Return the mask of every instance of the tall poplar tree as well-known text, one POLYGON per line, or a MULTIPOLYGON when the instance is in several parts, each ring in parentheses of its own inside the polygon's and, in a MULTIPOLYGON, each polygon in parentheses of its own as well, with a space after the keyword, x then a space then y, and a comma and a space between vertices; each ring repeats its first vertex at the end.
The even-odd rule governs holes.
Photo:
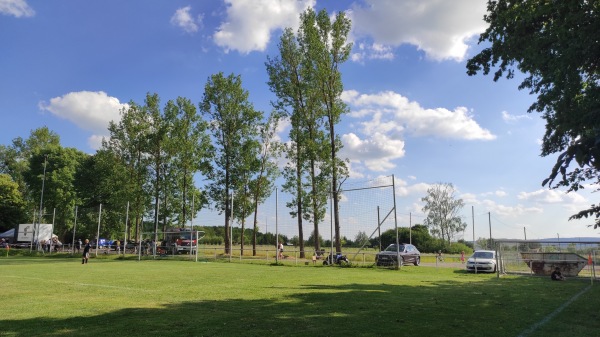
POLYGON ((126 108, 121 110, 121 118, 118 123, 110 122, 109 126, 110 138, 103 141, 103 148, 113 153, 126 168, 129 177, 127 187, 128 202, 130 202, 130 221, 133 225, 128 224, 128 228, 133 232, 133 236, 136 241, 140 239, 141 228, 144 215, 147 207, 150 203, 147 189, 149 178, 149 173, 147 159, 147 139, 149 132, 150 125, 144 108, 131 100, 126 108))
POLYGON ((258 158, 259 162, 259 169, 256 174, 255 179, 251 182, 250 189, 252 193, 253 213, 253 235, 252 239, 253 251, 253 256, 257 255, 256 247, 257 243, 258 221, 258 206, 264 202, 271 194, 274 188, 274 182, 279 174, 277 163, 274 160, 278 155, 280 147, 278 142, 274 141, 275 134, 277 130, 278 124, 281 117, 278 113, 272 112, 266 122, 261 125, 260 130, 260 154, 258 158))
POLYGON ((311 84, 316 88, 326 132, 329 140, 329 156, 326 166, 331 178, 331 194, 332 192, 336 252, 341 252, 340 222, 339 215, 339 205, 341 182, 348 175, 346 161, 339 158, 339 152, 342 146, 340 139, 336 132, 335 127, 340 121, 342 114, 347 113, 347 107, 340 98, 343 90, 340 67, 349 57, 352 45, 347 40, 351 27, 351 23, 344 12, 338 12, 333 21, 324 9, 317 13, 309 8, 301 16, 301 28, 303 39, 302 44, 306 49, 306 53, 314 68, 314 78, 311 78, 311 84))
POLYGON ((224 223, 225 254, 231 253, 230 239, 230 218, 232 214, 230 192, 238 189, 241 185, 240 168, 246 166, 243 153, 244 145, 251 139, 256 137, 259 123, 262 118, 262 114, 254 109, 253 105, 248 100, 249 93, 242 86, 241 77, 232 74, 226 77, 221 73, 210 76, 205 86, 203 101, 200 104, 200 108, 209 123, 214 147, 214 153, 212 169, 207 175, 209 181, 208 188, 209 197, 218 211, 225 214, 224 223))
POLYGON ((179 97, 174 101, 169 101, 165 108, 165 114, 167 118, 173 120, 173 126, 169 131, 169 151, 173 156, 173 171, 175 187, 173 202, 174 207, 179 207, 177 214, 177 223, 182 226, 192 219, 194 214, 206 204, 208 200, 194 184, 194 175, 199 172, 204 175, 208 172, 211 149, 210 139, 207 132, 208 124, 201 117, 193 103, 187 98, 179 97))

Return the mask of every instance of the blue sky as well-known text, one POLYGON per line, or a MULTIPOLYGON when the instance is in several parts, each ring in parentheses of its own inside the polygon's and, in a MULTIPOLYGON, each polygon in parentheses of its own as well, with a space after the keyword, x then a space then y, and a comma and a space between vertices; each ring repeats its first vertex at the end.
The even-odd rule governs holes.
MULTIPOLYGON (((468 226, 464 238, 472 239, 472 208, 475 215, 475 237, 488 236, 491 218, 493 237, 523 238, 524 228, 528 238, 598 236, 598 231, 586 226, 593 221, 567 221, 569 215, 598 201, 589 189, 577 194, 544 188, 540 184, 550 171, 555 157, 540 158, 540 144, 545 124, 539 115, 525 112, 535 98, 517 90, 519 78, 494 83, 491 77, 466 75, 465 61, 482 48, 477 43, 478 36, 484 29, 485 2, 479 0, 327 1, 305 0, 232 0, 194 1, 118 0, 88 1, 0 0, 0 144, 9 144, 16 137, 27 138, 31 130, 46 126, 60 135, 63 146, 74 147, 91 154, 98 148, 109 121, 119 119, 119 110, 131 100, 142 104, 146 92, 158 93, 164 103, 181 95, 199 103, 207 77, 218 72, 239 74, 255 108, 268 112, 273 95, 267 87, 266 57, 277 55, 277 42, 283 27, 297 27, 299 14, 307 7, 347 12, 353 23, 351 38, 353 47, 351 59, 343 65, 344 99, 351 110, 337 127, 344 144, 343 155, 351 161, 351 181, 366 181, 380 176, 395 175, 400 225, 408 225, 408 213, 417 224, 423 215, 421 199, 431 184, 442 182, 452 183, 466 206, 463 213, 468 226)), ((281 128, 280 136, 284 141, 289 129, 281 128)))

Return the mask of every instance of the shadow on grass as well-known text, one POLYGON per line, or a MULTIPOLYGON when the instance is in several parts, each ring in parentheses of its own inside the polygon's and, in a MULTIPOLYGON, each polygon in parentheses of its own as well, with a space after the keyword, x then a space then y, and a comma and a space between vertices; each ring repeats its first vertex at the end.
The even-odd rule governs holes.
MULTIPOLYGON (((136 308, 135 299, 114 299, 128 303, 129 307, 89 317, 72 317, 61 319, 42 317, 20 320, 1 320, 0 336, 88 336, 92 335, 147 336, 382 336, 515 336, 549 314, 583 288, 582 284, 572 283, 545 282, 539 279, 512 278, 499 280, 490 278, 477 282, 439 281, 425 281, 417 285, 361 284, 305 284, 289 288, 290 294, 282 298, 269 298, 270 288, 266 287, 264 299, 248 300, 195 301, 176 303, 156 303, 156 308, 136 308)), ((81 307, 86 307, 86 300, 81 299, 81 307)), ((61 310, 49 304, 49 310, 61 310)), ((185 292, 184 288, 177 291, 185 292)))

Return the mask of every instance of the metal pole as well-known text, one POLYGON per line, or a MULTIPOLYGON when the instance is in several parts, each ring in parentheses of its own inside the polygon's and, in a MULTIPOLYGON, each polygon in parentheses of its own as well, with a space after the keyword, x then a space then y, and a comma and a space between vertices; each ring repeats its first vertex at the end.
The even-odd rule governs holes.
POLYGON ((475 244, 476 240, 475 235, 475 230, 474 213, 474 206, 472 206, 472 222, 473 242, 473 248, 475 251, 475 244))
POLYGON ((234 213, 233 208, 234 200, 233 202, 234 197, 234 193, 232 189, 231 196, 231 203, 230 207, 231 211, 230 218, 230 240, 229 244, 230 248, 229 255, 229 261, 230 263, 232 259, 233 249, 232 242, 234 241, 232 240, 233 234, 233 228, 232 230, 233 224, 233 217, 234 213))
MULTIPOLYGON (((44 162, 43 177, 41 193, 40 201, 39 218, 38 227, 36 231, 35 221, 33 225, 34 233, 34 234, 39 232, 39 223, 40 225, 42 221, 43 211, 43 197, 45 185, 45 179, 47 163, 47 155, 45 155, 44 158, 44 162)), ((39 234, 38 237, 39 239, 39 234)), ((36 245, 38 244, 37 242, 36 245)))
POLYGON ((393 174, 392 176, 393 197, 394 215, 394 221, 396 234, 396 238, 397 258, 396 269, 399 269, 400 267, 401 262, 401 258, 399 250, 399 243, 398 228, 397 221, 396 208, 395 187, 395 178, 393 174))
POLYGON ((74 223, 73 233, 73 237, 71 246, 72 256, 74 253, 75 246, 76 230, 77 220, 78 206, 75 206, 74 223))
POLYGON ((141 261, 142 251, 142 243, 144 230, 144 226, 143 215, 141 217, 141 230, 139 234, 138 251, 138 261, 141 261))
POLYGON ((48 253, 51 254, 51 253, 53 249, 53 233, 55 222, 55 218, 56 208, 54 208, 53 211, 53 218, 51 227, 49 251, 48 253))
POLYGON ((490 239, 489 244, 491 250, 492 248, 492 238, 491 221, 491 212, 488 212, 489 225, 490 239))
MULTIPOLYGON (((330 231, 331 251, 331 260, 329 261, 328 262, 330 266, 333 266, 334 262, 334 257, 333 253, 334 249, 334 241, 333 220, 333 188, 332 191, 330 195, 330 231)), ((325 258, 329 259, 329 256, 325 258)))
POLYGON ((96 246, 95 255, 97 258, 99 243, 99 237, 101 220, 102 204, 100 204, 99 209, 99 213, 98 224, 96 240, 96 246))
MULTIPOLYGON (((30 241, 30 251, 31 253, 32 249, 34 241, 34 234, 32 231, 32 235, 30 241)), ((36 215, 36 211, 34 208, 33 213, 33 217, 32 226, 35 227, 36 215)))
POLYGON ((279 246, 278 227, 278 188, 276 188, 275 193, 275 229, 276 243, 276 247, 275 260, 277 264, 279 261, 279 246))
POLYGON ((381 207, 377 206, 377 214, 378 232, 379 250, 380 251, 382 250, 381 243, 381 235, 380 228, 381 224, 380 217, 380 208, 381 207))
POLYGON ((526 242, 527 240, 526 231, 526 227, 523 227, 524 233, 524 238, 526 242))
MULTIPOLYGON (((154 232, 153 239, 151 243, 152 245, 151 250, 152 248, 152 253, 154 260, 156 257, 156 250, 157 240, 158 222, 160 203, 160 198, 158 198, 157 201, 155 209, 156 209, 155 219, 154 232)), ((191 249, 190 251, 190 255, 191 253, 191 249)), ((191 240, 191 236, 190 239, 191 240)))
POLYGON ((412 214, 413 213, 409 212, 409 244, 412 244, 412 214))
POLYGON ((127 202, 126 213, 125 230, 124 234, 123 249, 123 257, 125 257, 125 253, 127 245, 128 233, 128 225, 129 207, 129 201, 127 202))

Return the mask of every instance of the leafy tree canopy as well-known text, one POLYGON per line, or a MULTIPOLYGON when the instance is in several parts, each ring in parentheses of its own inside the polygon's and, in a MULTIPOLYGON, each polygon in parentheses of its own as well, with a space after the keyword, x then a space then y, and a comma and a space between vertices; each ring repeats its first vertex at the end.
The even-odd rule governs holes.
POLYGON ((0 231, 5 231, 12 228, 15 228, 16 225, 25 221, 25 203, 20 192, 19 193, 18 184, 7 174, 0 174, 0 231))
MULTIPOLYGON (((467 62, 467 73, 472 76, 480 72, 486 75, 494 71, 494 82, 502 77, 513 78, 516 69, 527 75, 518 88, 528 90, 538 98, 527 111, 541 113, 546 121, 546 128, 541 151, 542 156, 558 153, 558 158, 548 177, 542 184, 552 188, 567 187, 568 192, 582 189, 585 182, 593 182, 597 187, 600 183, 598 173, 600 166, 600 80, 598 70, 600 55, 600 41, 597 36, 600 29, 600 1, 592 0, 552 1, 540 0, 490 0, 484 20, 490 25, 479 38, 480 43, 486 42, 491 44, 467 62)), ((576 219, 596 215, 595 228, 600 226, 600 205, 592 205, 588 208, 570 217, 576 219)))

